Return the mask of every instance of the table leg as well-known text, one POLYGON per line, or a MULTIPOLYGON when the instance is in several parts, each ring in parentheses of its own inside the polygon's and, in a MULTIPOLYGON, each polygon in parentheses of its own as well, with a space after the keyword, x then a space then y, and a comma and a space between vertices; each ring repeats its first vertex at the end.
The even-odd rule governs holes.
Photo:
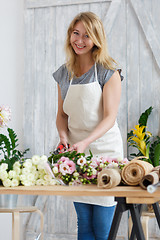
POLYGON ((130 207, 129 207, 131 214, 133 224, 134 230, 136 234, 137 240, 145 240, 144 234, 143 232, 142 225, 140 219, 140 213, 137 205, 135 204, 130 204, 130 207))
POLYGON ((154 211, 157 221, 157 222, 159 226, 160 229, 160 210, 159 203, 157 202, 153 204, 152 204, 154 211))
POLYGON ((13 213, 12 211, 12 240, 20 240, 20 230, 19 221, 20 215, 18 211, 14 211, 13 213))
POLYGON ((109 235, 108 240, 115 240, 116 238, 117 233, 121 219, 122 215, 123 212, 121 208, 121 204, 118 203, 116 208, 113 220, 110 231, 109 235))
MULTIPOLYGON (((129 240, 135 240, 136 236, 135 229, 134 225, 133 225, 131 233, 129 240)), ((144 205, 140 204, 136 207, 138 207, 138 211, 139 211, 141 217, 142 207, 144 205)))

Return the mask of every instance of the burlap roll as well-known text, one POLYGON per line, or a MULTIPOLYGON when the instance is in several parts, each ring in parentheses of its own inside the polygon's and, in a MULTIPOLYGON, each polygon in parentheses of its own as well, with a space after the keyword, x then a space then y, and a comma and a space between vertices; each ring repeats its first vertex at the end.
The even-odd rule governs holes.
POLYGON ((103 169, 98 175, 97 184, 99 188, 104 188, 109 189, 107 188, 112 188, 120 184, 121 180, 121 171, 117 169, 103 169))
POLYGON ((153 168, 153 165, 145 161, 139 159, 145 158, 143 157, 139 157, 132 160, 127 164, 125 166, 122 170, 121 177, 125 184, 130 185, 138 185, 144 176, 151 172, 153 168))
POLYGON ((144 176, 140 182, 140 186, 144 189, 147 189, 148 186, 154 184, 158 183, 160 179, 160 166, 153 168, 153 170, 148 174, 144 176))

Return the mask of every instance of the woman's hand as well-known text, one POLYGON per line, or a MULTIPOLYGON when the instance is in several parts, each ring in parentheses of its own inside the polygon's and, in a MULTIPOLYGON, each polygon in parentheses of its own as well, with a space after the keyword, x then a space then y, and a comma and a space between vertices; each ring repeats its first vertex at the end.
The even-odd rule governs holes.
POLYGON ((87 145, 85 141, 81 141, 79 142, 78 142, 72 145, 68 150, 69 151, 74 151, 74 150, 78 152, 76 153, 83 153, 88 145, 87 145))

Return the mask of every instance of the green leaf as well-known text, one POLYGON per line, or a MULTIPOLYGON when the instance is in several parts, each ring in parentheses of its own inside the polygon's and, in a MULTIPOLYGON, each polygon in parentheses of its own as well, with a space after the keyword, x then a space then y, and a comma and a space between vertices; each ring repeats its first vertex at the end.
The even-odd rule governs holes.
POLYGON ((13 150, 19 145, 16 145, 17 140, 18 141, 16 133, 13 131, 14 130, 9 128, 7 129, 8 131, 11 142, 12 150, 13 150))
POLYGON ((10 157, 11 151, 11 145, 8 137, 2 134, 0 134, 0 145, 3 152, 5 156, 6 157, 10 157))
MULTIPOLYGON (((141 126, 147 126, 147 124, 148 118, 152 111, 153 107, 151 107, 153 106, 149 107, 146 111, 141 114, 138 122, 140 125, 141 126)), ((144 130, 145 132, 145 129, 144 130)))
POLYGON ((154 157, 153 162, 155 167, 158 166, 159 166, 160 162, 160 142, 155 148, 154 153, 154 157))

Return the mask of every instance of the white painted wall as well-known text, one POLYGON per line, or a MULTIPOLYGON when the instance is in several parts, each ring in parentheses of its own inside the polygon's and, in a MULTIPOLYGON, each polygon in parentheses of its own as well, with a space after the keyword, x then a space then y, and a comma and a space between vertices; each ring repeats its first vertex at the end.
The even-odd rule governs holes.
MULTIPOLYGON (((24 7, 23 0, 0 0, 0 105, 4 104, 10 106, 12 111, 12 119, 9 126, 13 128, 17 134, 19 139, 19 149, 22 150, 22 146, 23 138, 22 140, 23 132, 23 95, 24 73, 24 19, 23 21, 24 7)), ((11 214, 0 214, 0 239, 11 240, 11 214)))

